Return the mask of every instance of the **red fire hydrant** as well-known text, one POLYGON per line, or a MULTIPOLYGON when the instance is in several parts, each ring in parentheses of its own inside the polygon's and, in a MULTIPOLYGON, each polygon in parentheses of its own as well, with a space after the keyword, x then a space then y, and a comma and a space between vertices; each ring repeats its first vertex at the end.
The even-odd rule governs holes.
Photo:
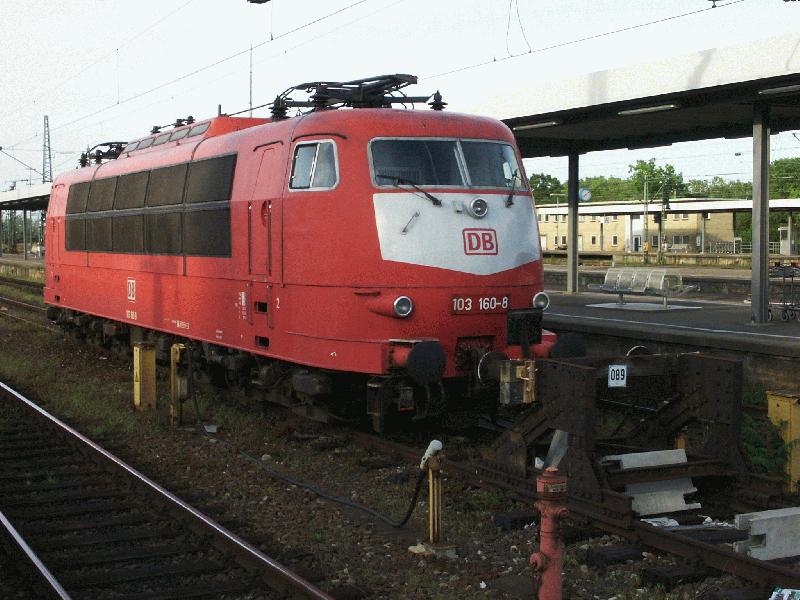
POLYGON ((530 563, 534 571, 534 581, 538 593, 537 600, 562 600, 562 575, 564 543, 561 537, 560 522, 566 516, 568 511, 564 505, 567 494, 567 478, 558 474, 557 467, 548 467, 542 475, 537 478, 537 494, 539 498, 535 505, 541 516, 539 532, 540 536, 539 550, 531 555, 530 563))

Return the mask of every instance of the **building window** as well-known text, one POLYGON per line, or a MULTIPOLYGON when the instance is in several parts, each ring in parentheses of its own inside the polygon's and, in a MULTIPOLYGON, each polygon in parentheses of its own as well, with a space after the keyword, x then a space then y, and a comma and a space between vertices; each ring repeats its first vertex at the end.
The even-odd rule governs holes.
POLYGON ((591 245, 596 245, 597 243, 597 237, 593 235, 591 237, 591 245))
POLYGON ((542 216, 543 215, 539 214, 537 216, 539 222, 543 221, 542 220, 542 216))
POLYGON ((561 238, 561 243, 562 245, 566 245, 567 243, 567 237, 564 235, 562 235, 561 238))
POLYGON ((568 221, 567 220, 567 215, 565 214, 564 213, 561 217, 561 221, 564 222, 568 221))
POLYGON ((596 222, 597 220, 597 216, 592 214, 591 219, 592 222, 596 222))
POLYGON ((613 235, 612 238, 612 244, 613 246, 617 246, 618 244, 618 237, 617 235, 613 235))
POLYGON ((658 244, 658 237, 657 235, 653 235, 652 237, 651 235, 651 245, 652 247, 657 248, 658 244))
POLYGON ((582 223, 585 221, 585 216, 583 215, 579 215, 578 220, 581 224, 582 223))
POLYGON ((641 215, 636 214, 631 216, 631 220, 635 221, 640 220, 641 216, 641 215))
POLYGON ((689 214, 687 213, 682 213, 681 216, 681 220, 688 220, 689 218, 689 214))
POLYGON ((710 212, 706 212, 705 214, 704 212, 704 219, 707 220, 711 220, 711 214, 710 212))
POLYGON ((612 220, 614 221, 618 221, 618 215, 612 215, 612 220))
POLYGON ((545 222, 549 222, 549 214, 545 214, 544 216, 544 220, 545 222))
POLYGON ((557 248, 558 244, 558 236, 556 235, 554 235, 553 239, 554 247, 557 248))

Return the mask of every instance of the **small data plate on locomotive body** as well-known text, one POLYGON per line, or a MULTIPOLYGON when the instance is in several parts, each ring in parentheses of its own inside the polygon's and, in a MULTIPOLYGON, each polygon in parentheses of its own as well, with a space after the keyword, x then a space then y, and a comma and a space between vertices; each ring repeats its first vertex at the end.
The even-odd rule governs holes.
POLYGON ((608 388, 621 387, 627 387, 627 366, 624 364, 619 364, 615 365, 613 364, 608 367, 608 388))

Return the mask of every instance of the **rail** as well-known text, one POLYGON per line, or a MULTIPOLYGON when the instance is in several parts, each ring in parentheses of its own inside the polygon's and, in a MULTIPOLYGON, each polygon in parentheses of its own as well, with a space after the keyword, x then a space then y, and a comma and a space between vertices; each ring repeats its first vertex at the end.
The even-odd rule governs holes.
POLYGON ((172 513, 186 521, 191 529, 201 531, 212 538, 215 542, 236 557, 238 563, 257 574, 273 589, 293 597, 330 600, 330 596, 284 566, 260 551, 177 497, 150 479, 49 413, 4 383, 0 382, 0 396, 17 403, 46 421, 55 430, 78 447, 79 451, 96 459, 106 468, 120 473, 172 513))
MULTIPOLYGON (((600 529, 635 542, 640 542, 654 549, 695 560, 717 570, 741 577, 753 583, 769 586, 800 587, 800 571, 784 566, 752 558, 729 549, 650 525, 635 519, 623 527, 608 511, 608 506, 603 507, 589 500, 570 496, 566 504, 572 514, 589 520, 600 529)), ((477 486, 504 490, 520 500, 531 504, 539 499, 533 481, 529 478, 522 478, 487 464, 459 462, 443 458, 440 463, 445 473, 455 473, 477 486)), ((421 450, 373 435, 361 432, 349 431, 347 435, 360 446, 400 456, 408 460, 417 460, 421 450)), ((610 491, 602 504, 625 502, 626 496, 610 491)))
POLYGON ((2 511, 0 511, 0 534, 3 534, 13 545, 16 549, 25 556, 31 569, 37 576, 37 581, 35 585, 38 592, 45 594, 47 598, 54 598, 64 600, 70 600, 70 597, 59 582, 53 575, 2 511))

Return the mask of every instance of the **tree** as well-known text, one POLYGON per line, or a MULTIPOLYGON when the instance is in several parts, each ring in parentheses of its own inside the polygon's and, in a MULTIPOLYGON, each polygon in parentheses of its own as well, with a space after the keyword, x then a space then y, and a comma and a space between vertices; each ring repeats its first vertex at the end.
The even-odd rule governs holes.
POLYGON ((639 160, 634 164, 629 165, 629 180, 632 181, 638 193, 638 199, 644 199, 645 183, 647 183, 647 199, 659 198, 665 184, 670 188, 670 196, 686 196, 689 187, 684 183, 682 173, 677 172, 673 165, 667 164, 662 167, 655 164, 656 159, 652 158, 647 161, 639 160))
POLYGON ((551 196, 554 193, 563 193, 562 188, 563 186, 557 177, 542 173, 535 173, 530 176, 529 181, 534 197, 539 204, 553 203, 558 199, 551 196))

